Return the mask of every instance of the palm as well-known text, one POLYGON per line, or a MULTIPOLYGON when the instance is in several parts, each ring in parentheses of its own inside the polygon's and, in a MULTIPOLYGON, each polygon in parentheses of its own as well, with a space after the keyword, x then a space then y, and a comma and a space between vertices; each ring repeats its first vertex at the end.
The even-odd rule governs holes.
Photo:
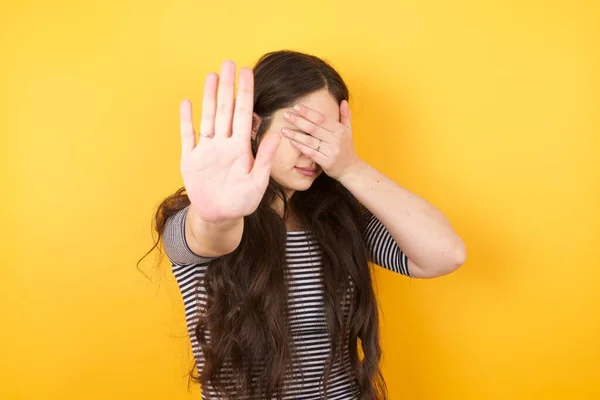
POLYGON ((262 142, 255 161, 250 146, 252 124, 253 80, 252 71, 245 69, 240 70, 240 81, 237 102, 233 98, 233 86, 235 75, 235 65, 225 62, 223 66, 221 81, 218 91, 218 101, 215 101, 217 96, 218 77, 212 74, 207 77, 204 94, 202 131, 212 137, 202 137, 200 143, 196 146, 191 113, 191 105, 188 101, 181 104, 182 148, 181 172, 188 197, 199 217, 208 222, 218 222, 243 217, 255 211, 267 187, 271 162, 278 143, 278 135, 262 142))
POLYGON ((235 218, 247 215, 255 210, 266 188, 266 184, 257 180, 249 173, 254 160, 250 152, 229 145, 228 141, 221 141, 221 143, 212 143, 206 146, 199 146, 187 157, 183 158, 181 167, 183 180, 188 196, 202 218, 210 222, 235 218))

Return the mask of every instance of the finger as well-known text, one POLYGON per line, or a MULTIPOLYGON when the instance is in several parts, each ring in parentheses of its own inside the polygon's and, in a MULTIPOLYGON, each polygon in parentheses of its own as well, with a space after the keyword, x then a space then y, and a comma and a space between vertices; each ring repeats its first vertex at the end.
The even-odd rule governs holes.
POLYGON ((292 145, 309 158, 321 166, 326 165, 328 158, 326 155, 302 143, 293 140, 291 141, 292 145))
POLYGON ((253 71, 248 68, 241 68, 239 74, 239 79, 238 92, 235 103, 235 108, 233 118, 233 135, 247 141, 250 139, 252 129, 254 82, 253 71))
POLYGON ((194 149, 196 142, 195 132, 193 127, 192 106, 191 102, 188 100, 183 100, 180 105, 180 127, 182 150, 182 156, 190 152, 194 149))
POLYGON ((257 154, 251 173, 256 183, 266 187, 270 174, 273 160, 281 139, 280 135, 265 135, 264 139, 261 142, 258 149, 257 154))
POLYGON ((339 122, 328 117, 318 111, 304 105, 296 104, 293 108, 295 113, 301 117, 326 130, 333 132, 337 130, 339 122))
POLYGON ((341 102, 340 109, 340 122, 344 125, 349 128, 351 128, 351 112, 348 101, 344 100, 341 102))
POLYGON ((320 139, 326 142, 330 142, 332 140, 331 135, 333 133, 319 126, 297 114, 290 112, 284 112, 283 116, 284 120, 298 128, 302 131, 318 139, 320 139))
MULTIPOLYGON (((282 134, 289 139, 300 143, 311 148, 316 149, 320 146, 322 147, 322 143, 325 143, 321 140, 306 134, 298 132, 295 132, 287 128, 282 128, 282 134)), ((323 148, 318 151, 323 152, 323 148)))
POLYGON ((201 137, 212 137, 215 133, 215 129, 216 97, 219 77, 216 73, 211 73, 206 76, 205 81, 203 98, 201 128, 200 127, 201 137))
POLYGON ((218 136, 225 137, 230 135, 233 109, 234 105, 234 95, 235 73, 236 67, 234 63, 228 60, 222 63, 220 79, 217 96, 217 106, 215 124, 215 135, 218 136))

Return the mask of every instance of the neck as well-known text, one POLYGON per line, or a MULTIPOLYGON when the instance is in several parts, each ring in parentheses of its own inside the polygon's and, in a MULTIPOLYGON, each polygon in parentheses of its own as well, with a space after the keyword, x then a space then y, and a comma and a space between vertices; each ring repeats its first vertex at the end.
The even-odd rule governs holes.
MULTIPOLYGON (((285 222, 287 231, 299 230, 299 225, 294 215, 293 210, 289 209, 288 212, 288 217, 285 222)), ((284 214, 283 200, 279 197, 276 197, 273 202, 271 206, 282 218, 284 214)), ((289 205, 289 201, 291 197, 296 191, 290 190, 286 190, 285 193, 289 205)))
MULTIPOLYGON (((272 208, 281 216, 283 216, 284 209, 283 208, 283 199, 282 199, 278 196, 276 196, 271 205, 272 208)), ((285 193, 288 204, 291 197, 294 193, 294 191, 292 190, 286 190, 285 193)))

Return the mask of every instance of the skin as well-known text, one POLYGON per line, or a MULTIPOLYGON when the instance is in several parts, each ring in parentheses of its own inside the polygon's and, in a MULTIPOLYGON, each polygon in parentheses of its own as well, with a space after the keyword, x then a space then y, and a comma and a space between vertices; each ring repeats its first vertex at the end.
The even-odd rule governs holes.
MULTIPOLYGON (((291 108, 277 110, 273 115, 270 126, 264 135, 264 139, 269 139, 273 136, 282 136, 274 156, 271 169, 271 177, 277 182, 284 187, 288 198, 292 196, 295 191, 304 191, 310 188, 314 181, 323 171, 320 165, 302 152, 296 144, 287 136, 287 132, 294 132, 300 134, 305 133, 291 121, 296 112, 291 108), (314 171, 314 175, 308 176, 299 172, 298 167, 314 171)), ((332 120, 339 121, 340 108, 334 97, 327 90, 323 89, 306 96, 297 103, 318 111, 332 120)), ((255 114, 255 124, 253 132, 254 139, 261 119, 255 114)), ((315 148, 319 145, 316 138, 315 148)))
MULTIPOLYGON (((255 161, 250 152, 250 140, 258 128, 252 124, 253 75, 251 70, 243 67, 240 71, 240 85, 234 102, 235 63, 227 61, 222 64, 220 83, 218 74, 207 75, 203 103, 201 140, 197 144, 192 121, 191 103, 184 101, 181 106, 182 157, 181 166, 183 180, 191 203, 186 222, 186 240, 194 253, 209 256, 226 254, 237 247, 243 231, 243 216, 254 211, 263 195, 270 176, 287 189, 287 194, 291 196, 296 190, 307 190, 320 173, 325 173, 342 184, 372 213, 380 220, 409 259, 408 266, 411 275, 416 278, 431 278, 451 273, 466 261, 466 247, 444 215, 431 204, 398 184, 360 158, 354 149, 350 108, 345 100, 338 105, 334 98, 325 90, 315 92, 305 97, 290 109, 277 110, 269 129, 261 140, 255 161), (315 169, 315 175, 307 177, 299 173, 298 167, 315 169)), ((273 204, 277 211, 282 204, 273 204)))
POLYGON ((408 269, 413 277, 422 278, 431 278, 451 273, 464 264, 466 257, 466 246, 453 230, 448 220, 437 208, 415 194, 402 187, 360 158, 355 152, 352 137, 351 113, 347 101, 342 101, 339 107, 338 115, 335 115, 327 92, 316 92, 310 99, 312 103, 300 102, 283 116, 284 120, 293 126, 289 130, 286 125, 280 129, 290 144, 304 156, 319 166, 323 171, 346 187, 353 195, 379 219, 408 257, 408 269))

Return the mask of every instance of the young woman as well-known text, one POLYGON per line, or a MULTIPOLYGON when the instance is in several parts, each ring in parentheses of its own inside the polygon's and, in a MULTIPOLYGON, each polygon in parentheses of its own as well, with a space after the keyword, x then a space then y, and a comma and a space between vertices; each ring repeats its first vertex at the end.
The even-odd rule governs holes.
POLYGON ((327 63, 315 56, 289 51, 279 51, 264 55, 252 70, 241 68, 237 96, 233 96, 236 67, 231 61, 223 62, 220 76, 210 73, 205 81, 200 138, 197 144, 190 101, 181 103, 182 178, 185 186, 161 203, 154 221, 184 299, 186 318, 204 399, 385 399, 385 384, 379 368, 380 356, 378 313, 368 262, 408 276, 426 278, 450 273, 465 261, 465 247, 443 215, 430 204, 396 184, 359 158, 353 147, 348 90, 339 74, 327 63))

